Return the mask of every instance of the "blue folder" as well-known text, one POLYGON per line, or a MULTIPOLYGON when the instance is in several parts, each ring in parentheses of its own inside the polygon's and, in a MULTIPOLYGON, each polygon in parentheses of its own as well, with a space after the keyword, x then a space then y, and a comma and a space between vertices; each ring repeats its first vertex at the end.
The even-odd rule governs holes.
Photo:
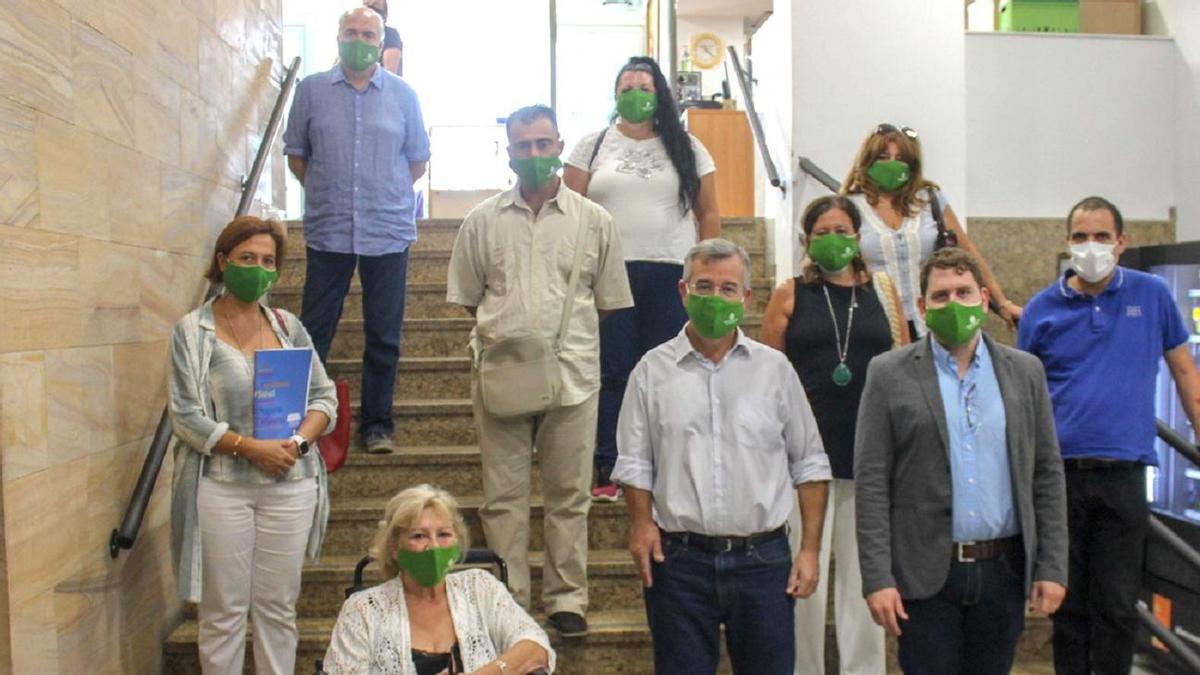
POLYGON ((258 349, 255 354, 254 393, 254 437, 258 439, 286 439, 295 434, 306 415, 310 374, 313 356, 312 348, 258 349))

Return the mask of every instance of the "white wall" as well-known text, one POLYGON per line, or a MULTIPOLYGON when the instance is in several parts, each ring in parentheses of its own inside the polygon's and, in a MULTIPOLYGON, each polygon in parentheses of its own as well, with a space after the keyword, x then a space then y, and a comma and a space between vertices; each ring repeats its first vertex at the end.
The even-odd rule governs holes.
POLYGON ((1177 238, 1181 241, 1200 240, 1200 3, 1194 0, 1170 2, 1170 21, 1174 36, 1175 53, 1176 119, 1175 133, 1172 139, 1175 153, 1174 166, 1174 186, 1177 223, 1177 238))
MULTIPOLYGON (((679 15, 677 19, 677 26, 680 57, 686 47, 690 51, 690 41, 692 36, 698 33, 714 33, 728 46, 733 46, 744 61, 744 19, 740 16, 687 16, 679 15)), ((702 90, 706 98, 721 92, 721 84, 725 77, 725 69, 722 64, 707 70, 696 68, 693 55, 689 55, 693 58, 693 68, 702 71, 702 90)), ((730 64, 731 92, 737 99, 737 85, 731 80, 735 77, 730 64)))
POLYGON ((1150 37, 984 33, 970 33, 966 40, 967 126, 967 195, 972 215, 994 217, 1061 217, 1077 199, 1094 193, 1108 197, 1130 218, 1165 219, 1177 191, 1172 181, 1175 143, 1174 48, 1170 40, 1150 37))

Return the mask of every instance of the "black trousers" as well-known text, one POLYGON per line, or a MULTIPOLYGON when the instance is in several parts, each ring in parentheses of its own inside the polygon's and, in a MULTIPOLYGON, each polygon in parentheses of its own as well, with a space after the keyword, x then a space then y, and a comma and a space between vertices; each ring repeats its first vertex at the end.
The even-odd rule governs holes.
POLYGON ((1134 607, 1140 592, 1148 512, 1144 465, 1126 465, 1109 468, 1080 469, 1067 464, 1065 474, 1068 506, 1069 546, 1068 593, 1058 612, 1053 615, 1053 644, 1055 668, 1058 675, 1124 675, 1130 672, 1138 623, 1134 607))

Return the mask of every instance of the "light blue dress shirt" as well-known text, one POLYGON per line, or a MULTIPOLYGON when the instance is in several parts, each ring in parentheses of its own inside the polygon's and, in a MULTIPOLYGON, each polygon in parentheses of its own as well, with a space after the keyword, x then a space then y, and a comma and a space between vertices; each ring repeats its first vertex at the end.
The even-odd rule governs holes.
POLYGON ((347 81, 340 65, 331 70, 307 76, 297 87, 284 136, 284 155, 306 158, 304 220, 306 245, 320 251, 375 256, 404 252, 416 239, 413 182, 408 163, 428 161, 430 146, 416 94, 405 81, 378 66, 364 91, 358 91, 347 81))
POLYGON ((972 542, 1003 538, 1020 533, 1014 502, 1006 436, 1006 413, 992 359, 983 339, 979 339, 966 376, 960 379, 955 359, 937 340, 931 339, 933 354, 947 425, 952 484, 952 535, 955 542, 972 542))

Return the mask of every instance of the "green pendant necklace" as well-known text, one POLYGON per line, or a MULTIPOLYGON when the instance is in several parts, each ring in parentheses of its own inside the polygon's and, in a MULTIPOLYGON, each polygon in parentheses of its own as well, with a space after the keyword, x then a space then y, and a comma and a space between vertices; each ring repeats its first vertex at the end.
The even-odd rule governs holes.
POLYGON ((837 320, 826 282, 822 286, 830 313, 835 333, 835 342, 839 363, 833 370, 832 379, 836 386, 844 387, 849 384, 853 377, 850 369, 846 364, 853 318, 856 305, 856 285, 851 287, 851 298, 849 306, 845 340, 843 345, 837 320))

